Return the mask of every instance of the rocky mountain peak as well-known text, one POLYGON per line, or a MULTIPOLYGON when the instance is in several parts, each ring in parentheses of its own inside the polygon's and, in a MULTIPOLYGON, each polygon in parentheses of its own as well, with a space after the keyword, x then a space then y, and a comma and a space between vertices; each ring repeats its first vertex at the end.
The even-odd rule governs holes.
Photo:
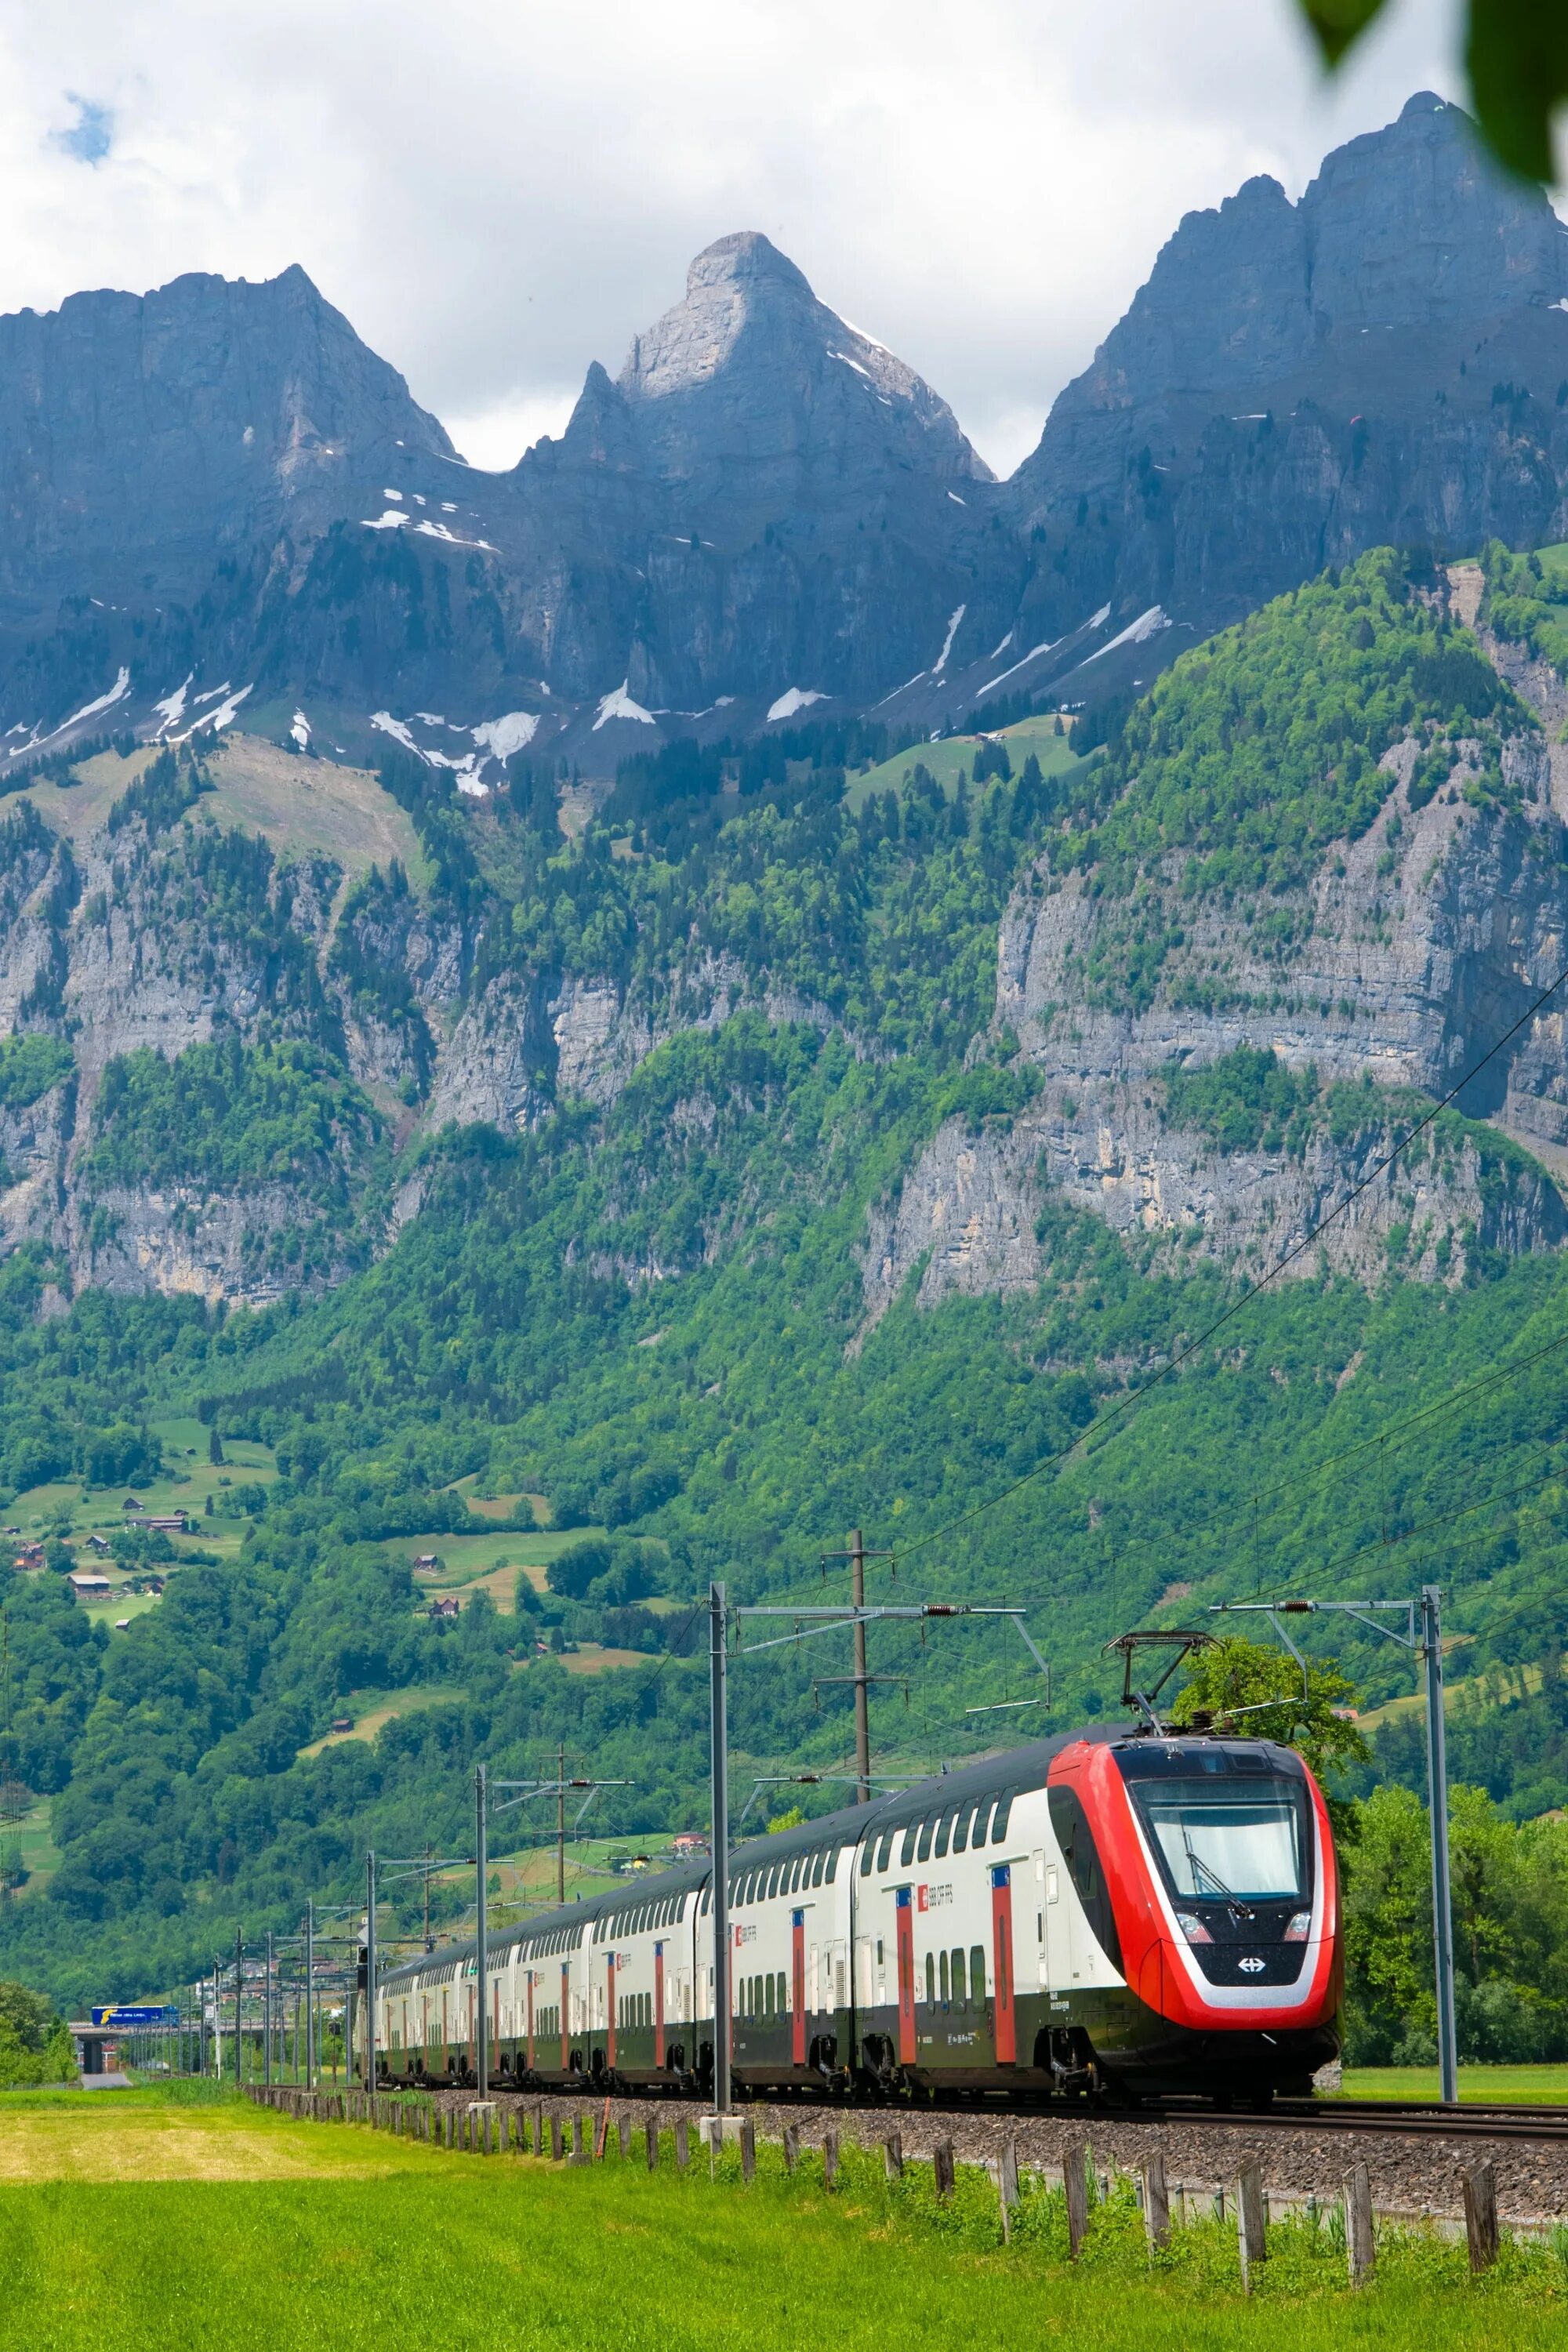
POLYGON ((1506 177, 1482 150, 1464 111, 1424 91, 1392 122, 1334 151, 1296 204, 1269 177, 1254 178, 1219 205, 1185 215, 1121 320, 1053 408, 1040 443, 1012 484, 1020 524, 1046 531, 1026 625, 1033 637, 1058 635, 1098 604, 1129 614, 1156 605, 1204 630, 1299 580, 1384 541, 1468 547, 1497 532, 1517 545, 1552 538, 1568 453, 1556 393, 1568 371, 1568 232, 1541 191, 1506 177))
POLYGON ((298 265, 260 284, 192 272, 142 296, 110 289, 75 294, 48 315, 27 310, 0 318, 0 504, 10 520, 0 559, 0 588, 17 611, 47 611, 58 596, 182 596, 205 585, 216 552, 242 552, 272 541, 284 527, 305 542, 378 486, 401 450, 445 457, 453 452, 443 428, 414 402, 401 375, 366 346, 298 265))
POLYGON ((980 481, 992 478, 947 406, 912 369, 820 302, 801 270, 759 232, 741 232, 718 239, 690 263, 684 298, 635 341, 616 384, 636 414, 649 472, 705 494, 731 482, 737 462, 772 467, 830 464, 838 476, 855 476, 889 463, 980 481))
POLYGON ((1350 142, 1329 155, 1298 207, 1309 266, 1310 303, 1320 332, 1334 334, 1470 320, 1488 320, 1521 304, 1554 300, 1568 289, 1568 232, 1542 192, 1502 173, 1480 150, 1468 115, 1427 91, 1413 96, 1394 123, 1350 142))

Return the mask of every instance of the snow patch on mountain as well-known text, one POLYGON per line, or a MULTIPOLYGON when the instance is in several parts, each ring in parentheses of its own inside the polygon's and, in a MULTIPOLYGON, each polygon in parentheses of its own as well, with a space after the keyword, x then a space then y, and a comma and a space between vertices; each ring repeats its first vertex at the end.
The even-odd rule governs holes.
POLYGON ((626 679, 618 688, 600 698, 592 730, 595 732, 612 719, 620 719, 650 725, 657 723, 652 713, 635 701, 629 694, 629 679, 626 679))
POLYGON ((822 691, 791 687, 770 706, 766 715, 768 723, 789 719, 803 709, 827 698, 822 691))

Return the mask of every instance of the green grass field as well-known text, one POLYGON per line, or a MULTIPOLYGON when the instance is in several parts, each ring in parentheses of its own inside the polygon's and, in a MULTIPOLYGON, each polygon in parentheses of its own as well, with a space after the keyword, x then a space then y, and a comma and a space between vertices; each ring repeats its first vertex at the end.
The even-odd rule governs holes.
POLYGON ((1013 2249, 995 2243, 994 2195, 981 2174, 962 2170, 952 2206, 936 2209, 922 2168, 889 2191, 879 2162, 851 2151, 839 2189, 826 2193, 815 2158, 791 2183, 773 2147, 760 2147, 757 2181, 743 2188, 732 2149, 715 2180, 700 2159, 686 2176, 646 2170, 637 2138, 631 2161, 569 2170, 533 2159, 448 2154, 357 2127, 297 2123, 234 2104, 137 2093, 0 2097, 0 2323, 5 2341, 34 2352, 364 2352, 465 2346, 493 2335, 577 2352, 706 2352, 742 2342, 758 2352, 823 2343, 852 2352, 1070 2344, 1074 2352, 1225 2352, 1264 2345, 1303 2352, 1424 2346, 1538 2347, 1561 2342, 1568 2270, 1553 2252, 1510 2250, 1487 2280, 1471 2283, 1459 2248, 1424 2238, 1384 2238, 1376 2284, 1352 2297, 1329 2230, 1279 2226, 1250 2305, 1239 2296, 1233 2234, 1215 2223, 1186 2230, 1152 2275, 1128 2194, 1098 2210, 1079 2264, 1063 2259, 1058 2192, 1027 2197, 1013 2249))
MULTIPOLYGON (((971 772, 980 736, 960 735, 916 746, 850 779, 845 794, 847 805, 858 810, 873 793, 896 792, 917 762, 924 765, 951 800, 956 791, 959 772, 971 772)), ((999 731, 1016 774, 1032 751, 1037 757, 1043 773, 1053 774, 1079 765, 1068 737, 1058 731, 1055 718, 1036 716, 999 731)))
MULTIPOLYGON (((1460 2103, 1544 2105, 1568 2104, 1568 2065, 1461 2065, 1458 2071, 1460 2103)), ((1440 2095, 1436 2067, 1345 2069, 1342 2095, 1352 2099, 1437 2099, 1440 2095)))

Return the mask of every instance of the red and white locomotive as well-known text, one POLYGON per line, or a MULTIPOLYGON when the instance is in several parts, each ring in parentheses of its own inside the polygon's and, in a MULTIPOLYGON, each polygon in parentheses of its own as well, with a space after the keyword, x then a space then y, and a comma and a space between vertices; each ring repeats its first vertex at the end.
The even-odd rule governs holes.
MULTIPOLYGON (((1200 2094, 1228 2104, 1307 2091, 1314 2071, 1337 2054, 1343 1953, 1335 1858, 1324 1800, 1300 1756, 1272 1742, 1151 1727, 1093 1727, 1035 1744, 736 1848, 730 1876, 733 2077, 741 2090, 894 2096, 1098 2091, 1121 2097, 1200 2094)), ((503 2084, 711 2089, 713 1986, 710 1870, 700 1862, 599 1899, 569 1905, 488 1941, 491 2066, 503 2084)), ((390 2078, 414 2081, 472 2077, 478 1986, 472 1944, 425 1955, 383 1978, 377 2000, 377 2063, 390 2078)))

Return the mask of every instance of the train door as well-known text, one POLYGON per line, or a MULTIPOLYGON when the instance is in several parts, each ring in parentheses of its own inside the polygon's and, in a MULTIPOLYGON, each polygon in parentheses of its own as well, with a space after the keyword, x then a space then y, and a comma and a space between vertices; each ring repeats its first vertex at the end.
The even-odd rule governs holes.
POLYGON ((994 2053, 997 2064, 1016 2063, 1016 2034, 1014 1973, 1014 1934, 1011 1865, 1005 1864, 992 1867, 993 1961, 994 1986, 994 2053))
POLYGON ((1042 1966, 1046 1982, 1053 1991, 1063 1990, 1070 1984, 1076 1970, 1072 1928, 1074 1907, 1069 1894, 1064 1899, 1062 1865, 1047 1860, 1044 1869, 1043 1898, 1044 1942, 1042 1966))
POLYGON ((912 2064, 916 2058, 915 1973, 913 1923, 913 1889, 907 1886, 899 1888, 895 1895, 896 1911, 899 2055, 900 2063, 912 2064))

